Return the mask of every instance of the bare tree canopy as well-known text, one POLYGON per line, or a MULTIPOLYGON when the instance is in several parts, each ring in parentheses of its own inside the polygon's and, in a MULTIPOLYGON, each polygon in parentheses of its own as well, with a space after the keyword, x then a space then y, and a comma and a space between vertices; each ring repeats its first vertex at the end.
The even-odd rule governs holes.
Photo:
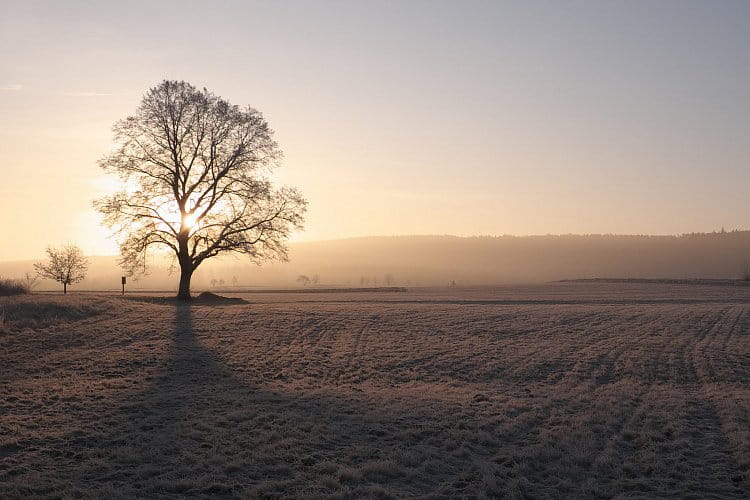
POLYGON ((66 294, 68 285, 76 284, 84 279, 88 268, 88 260, 78 246, 74 245, 68 245, 61 248, 48 247, 46 251, 48 258, 47 263, 36 263, 34 266, 39 276, 45 278, 51 279, 62 284, 64 288, 64 294, 66 294))
POLYGON ((234 106, 205 89, 200 90, 185 82, 165 81, 147 92, 135 114, 115 124, 114 135, 117 146, 114 152, 99 162, 104 171, 117 174, 126 186, 122 191, 95 201, 95 207, 103 214, 105 222, 119 238, 122 265, 131 275, 145 272, 149 250, 156 246, 174 253, 181 270, 179 298, 190 299, 190 279, 195 269, 207 259, 229 251, 244 254, 257 263, 271 259, 287 260, 286 242, 292 231, 302 227, 307 203, 296 189, 285 187, 274 189, 268 176, 283 156, 262 114, 253 109, 234 106))

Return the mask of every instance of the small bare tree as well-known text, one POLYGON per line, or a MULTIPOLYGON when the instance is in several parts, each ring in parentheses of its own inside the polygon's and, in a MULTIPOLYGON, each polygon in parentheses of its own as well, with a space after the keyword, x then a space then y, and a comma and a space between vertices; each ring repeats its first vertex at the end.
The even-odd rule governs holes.
POLYGON ((145 272, 147 255, 155 247, 172 253, 180 267, 178 299, 189 299, 191 278, 194 272, 205 260, 224 253, 243 253, 256 263, 271 259, 287 260, 286 241, 293 230, 301 228, 307 203, 296 189, 285 187, 274 189, 269 175, 282 156, 270 128, 261 113, 249 107, 239 108, 205 89, 199 89, 183 81, 164 81, 146 93, 135 113, 114 126, 116 150, 99 162, 105 171, 119 175, 123 183, 123 191, 96 201, 94 206, 103 214, 105 223, 119 236, 122 264, 131 275, 145 272))
POLYGON ((66 294, 68 286, 82 281, 85 277, 89 263, 79 247, 75 245, 68 245, 61 248, 48 247, 46 251, 48 258, 47 263, 36 263, 34 266, 39 276, 43 278, 47 278, 63 284, 64 295, 66 294))
POLYGON ((305 286, 309 285, 311 281, 309 277, 305 275, 301 275, 295 280, 303 286, 305 286))
POLYGON ((38 274, 34 274, 26 272, 22 281, 30 294, 38 284, 38 280, 39 278, 38 274))

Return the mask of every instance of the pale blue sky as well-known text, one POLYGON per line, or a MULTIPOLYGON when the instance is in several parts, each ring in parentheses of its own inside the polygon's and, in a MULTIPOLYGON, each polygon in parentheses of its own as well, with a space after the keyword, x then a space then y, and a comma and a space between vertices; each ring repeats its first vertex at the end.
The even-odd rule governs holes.
POLYGON ((279 179, 300 187, 310 200, 309 223, 298 239, 309 240, 380 234, 676 233, 750 227, 750 170, 750 2, 705 1, 541 2, 17 2, 0 0, 0 149, 5 153, 0 172, 0 224, 19 233, 18 244, 1 246, 0 259, 37 257, 48 243, 79 241, 90 254, 112 252, 89 204, 107 185, 95 163, 111 146, 110 126, 133 111, 144 91, 166 77, 205 86, 234 103, 251 105, 265 113, 287 158, 279 179))

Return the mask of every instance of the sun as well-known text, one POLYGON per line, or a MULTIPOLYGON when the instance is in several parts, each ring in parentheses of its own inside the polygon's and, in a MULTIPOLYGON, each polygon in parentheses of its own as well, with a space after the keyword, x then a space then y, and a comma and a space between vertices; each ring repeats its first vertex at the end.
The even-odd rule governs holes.
POLYGON ((183 217, 182 224, 185 227, 191 230, 196 223, 197 215, 195 214, 188 214, 183 217))

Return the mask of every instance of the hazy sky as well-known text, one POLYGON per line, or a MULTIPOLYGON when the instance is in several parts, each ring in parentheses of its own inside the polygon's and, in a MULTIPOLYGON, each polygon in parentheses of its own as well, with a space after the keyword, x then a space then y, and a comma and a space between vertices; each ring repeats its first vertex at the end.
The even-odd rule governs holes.
POLYGON ((254 106, 265 114, 286 157, 278 178, 301 189, 311 202, 306 230, 297 239, 312 240, 364 235, 417 234, 678 233, 750 226, 750 1, 439 2, 136 2, 41 2, 0 0, 0 225, 3 231, 0 260, 39 257, 48 243, 78 242, 88 253, 115 253, 90 204, 108 184, 95 162, 111 148, 111 124, 133 112, 144 92, 164 79, 183 79, 207 88, 235 103, 254 106))

